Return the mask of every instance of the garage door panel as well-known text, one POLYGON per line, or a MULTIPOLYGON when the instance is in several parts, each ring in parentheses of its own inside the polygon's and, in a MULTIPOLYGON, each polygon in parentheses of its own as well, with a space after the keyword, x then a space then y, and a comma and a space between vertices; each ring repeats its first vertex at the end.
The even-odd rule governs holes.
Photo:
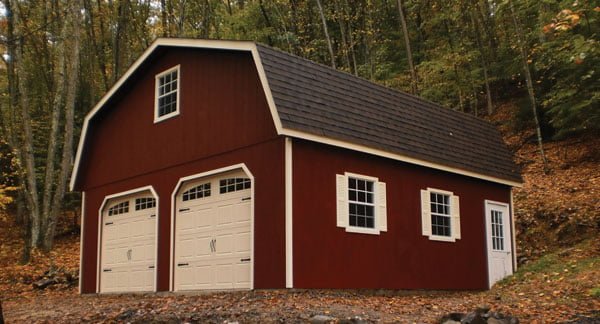
POLYGON ((220 288, 232 288, 233 270, 233 265, 229 262, 218 262, 215 267, 217 276, 216 285, 220 288))
POLYGON ((250 222, 250 218, 251 204, 248 202, 244 202, 244 203, 234 206, 234 216, 233 221, 238 224, 245 225, 249 224, 250 222))
POLYGON ((251 263, 237 265, 241 259, 250 260, 251 250, 251 210, 250 189, 222 193, 219 187, 220 180, 230 178, 225 175, 197 180, 183 186, 183 188, 192 188, 209 182, 212 188, 210 197, 202 197, 194 200, 182 201, 183 189, 178 192, 175 220, 175 283, 175 290, 250 288, 250 271, 251 263), (177 263, 189 263, 190 267, 178 267, 177 263), (190 220, 190 215, 194 215, 194 222, 190 220))
POLYGON ((231 224, 233 221, 233 211, 231 207, 227 205, 224 206, 221 205, 217 206, 217 227, 225 226, 231 224))
POLYGON ((250 272, 251 274, 250 267, 250 262, 240 262, 235 264, 234 269, 234 287, 239 289, 244 288, 250 288, 250 272))
POLYGON ((179 258, 184 259, 196 258, 200 258, 208 256, 211 254, 211 244, 212 236, 204 235, 200 236, 192 236, 178 242, 177 254, 179 258))
POLYGON ((119 198, 118 201, 109 200, 102 214, 102 223, 100 265, 100 292, 109 292, 153 291, 155 283, 156 233, 156 208, 138 208, 135 203, 136 198, 145 198, 152 199, 149 191, 119 198), (119 203, 129 201, 129 208, 125 210, 119 210, 117 214, 108 215, 108 210, 119 203), (111 271, 103 272, 107 269, 111 271))
POLYGON ((235 248, 235 252, 240 253, 248 253, 248 256, 249 255, 251 248, 251 233, 249 232, 241 232, 243 233, 238 233, 235 237, 235 242, 234 244, 235 248))
POLYGON ((216 250, 215 252, 217 256, 222 256, 231 255, 234 251, 234 235, 230 234, 226 235, 218 235, 216 239, 216 250))

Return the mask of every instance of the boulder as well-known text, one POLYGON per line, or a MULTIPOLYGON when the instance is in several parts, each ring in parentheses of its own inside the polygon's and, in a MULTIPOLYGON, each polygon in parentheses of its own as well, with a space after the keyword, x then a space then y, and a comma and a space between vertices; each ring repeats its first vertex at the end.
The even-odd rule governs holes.
POLYGON ((316 315, 310 318, 310 323, 315 324, 319 324, 328 323, 332 322, 336 320, 336 318, 330 316, 324 315, 316 315))

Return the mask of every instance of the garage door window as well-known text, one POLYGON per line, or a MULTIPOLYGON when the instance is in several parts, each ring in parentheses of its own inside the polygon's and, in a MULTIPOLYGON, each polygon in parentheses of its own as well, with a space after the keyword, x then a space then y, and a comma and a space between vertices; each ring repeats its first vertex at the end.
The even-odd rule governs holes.
POLYGON ((109 208, 108 213, 109 216, 117 215, 130 212, 129 211, 129 201, 126 201, 122 202, 109 208))
POLYGON ((211 184, 209 183, 205 183, 200 185, 199 185, 192 188, 184 192, 182 196, 183 201, 186 201, 198 199, 206 197, 210 197, 211 193, 211 184))
POLYGON ((222 194, 237 191, 243 190, 252 188, 251 187, 251 182, 249 178, 230 178, 226 179, 222 179, 219 184, 220 186, 220 193, 222 194))
POLYGON ((154 198, 137 198, 135 201, 135 209, 136 211, 156 207, 156 199, 154 198))

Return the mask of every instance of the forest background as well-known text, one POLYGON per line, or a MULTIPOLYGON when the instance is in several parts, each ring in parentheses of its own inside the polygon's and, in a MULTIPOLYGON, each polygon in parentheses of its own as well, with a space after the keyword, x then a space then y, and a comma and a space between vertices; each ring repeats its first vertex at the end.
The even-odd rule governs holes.
POLYGON ((600 47, 598 41, 600 26, 600 3, 592 0, 341 0, 206 0, 198 1, 176 0, 2 0, 0 6, 0 42, 2 63, 0 69, 0 206, 18 226, 14 228, 22 238, 21 263, 27 263, 36 249, 47 252, 52 250, 59 222, 79 216, 80 195, 67 189, 75 150, 84 116, 156 37, 176 37, 254 40, 384 85, 418 95, 452 109, 492 120, 499 106, 511 101, 515 108, 509 119, 509 132, 523 134, 520 144, 536 142, 538 166, 548 178, 552 171, 544 152, 545 143, 559 140, 597 136, 600 130, 599 87, 600 47))

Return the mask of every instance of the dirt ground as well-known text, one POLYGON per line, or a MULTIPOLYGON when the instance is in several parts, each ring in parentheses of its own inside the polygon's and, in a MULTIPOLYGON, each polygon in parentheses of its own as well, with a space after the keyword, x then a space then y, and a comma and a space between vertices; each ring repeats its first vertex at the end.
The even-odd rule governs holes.
MULTIPOLYGON (((595 240, 588 240, 574 247, 563 249, 522 267, 515 275, 495 285, 491 291, 467 292, 340 290, 268 290, 208 293, 192 295, 175 294, 171 293, 128 295, 77 295, 77 287, 61 285, 51 286, 45 290, 36 290, 16 280, 10 293, 0 292, 6 323, 71 323, 75 322, 94 323, 113 323, 117 322, 140 323, 221 323, 234 322, 245 323, 268 322, 309 322, 314 315, 323 315, 331 317, 333 322, 436 323, 445 314, 453 312, 469 312, 482 305, 488 305, 492 310, 518 317, 522 323, 572 323, 600 323, 600 244, 595 240)), ((76 245, 74 241, 60 243, 59 252, 66 245, 76 245)), ((0 279, 7 281, 7 277, 0 275, 0 279)))

